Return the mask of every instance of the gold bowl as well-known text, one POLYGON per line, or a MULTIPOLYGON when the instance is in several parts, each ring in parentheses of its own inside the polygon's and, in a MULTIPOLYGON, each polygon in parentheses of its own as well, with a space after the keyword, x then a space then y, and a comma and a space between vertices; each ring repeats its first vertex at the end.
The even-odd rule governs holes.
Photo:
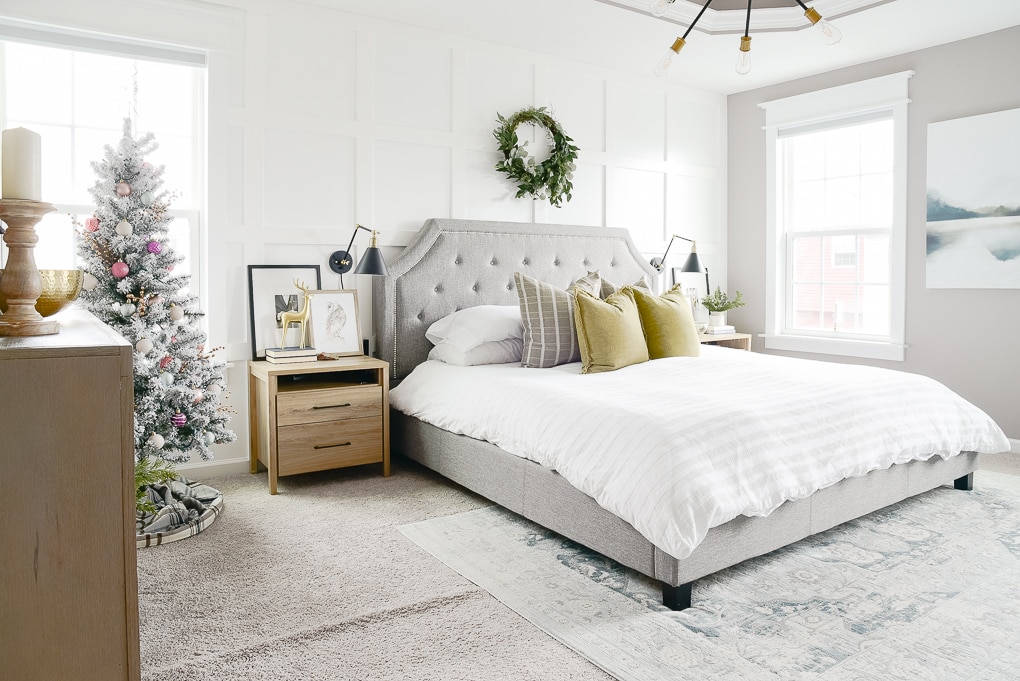
MULTIPOLYGON (((42 282, 42 291, 36 303, 36 309, 42 317, 48 317, 60 311, 77 298, 81 290, 83 279, 83 272, 77 268, 72 270, 39 270, 40 277, 42 282)), ((7 312, 7 302, 5 296, 0 291, 0 312, 7 312)), ((0 279, 4 271, 0 270, 0 279)))

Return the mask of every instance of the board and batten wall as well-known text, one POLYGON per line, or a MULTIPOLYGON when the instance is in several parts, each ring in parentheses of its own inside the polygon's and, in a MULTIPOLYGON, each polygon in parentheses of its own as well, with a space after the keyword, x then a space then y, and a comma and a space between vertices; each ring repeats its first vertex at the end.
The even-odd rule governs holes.
MULTIPOLYGON (((764 113, 760 103, 907 70, 916 72, 909 82, 906 308, 906 354, 904 362, 883 362, 799 353, 777 353, 825 360, 870 363, 935 378, 988 413, 1004 430, 1017 451, 1020 438, 1020 407, 1016 398, 1020 381, 1020 290, 926 289, 926 170, 927 124, 1020 107, 1020 92, 1007 71, 994 65, 1020 65, 1020 26, 990 34, 730 96, 728 100, 729 175, 728 227, 729 287, 742 291, 748 306, 731 312, 731 320, 744 331, 763 334, 765 323, 765 154, 764 113)), ((761 338, 754 338, 754 350, 763 351, 761 338)))
MULTIPOLYGON (((219 356, 231 363, 228 373, 237 443, 215 448, 213 465, 247 465, 247 360, 249 356, 247 264, 319 264, 324 288, 338 288, 338 278, 326 266, 330 252, 346 247, 356 222, 379 231, 384 256, 394 258, 428 218, 438 217, 625 227, 648 258, 661 254, 672 232, 696 239, 716 285, 726 281, 726 97, 655 79, 650 72, 630 73, 532 51, 342 11, 318 3, 283 0, 222 0, 212 3, 183 0, 51 0, 0 0, 0 15, 209 49, 207 262, 201 264, 208 284, 207 310, 211 344, 225 346, 219 356), (492 134, 498 112, 506 116, 528 106, 547 106, 580 148, 572 200, 561 207, 514 197, 514 186, 493 168, 499 157, 492 134)), ((346 275, 344 285, 358 288, 363 335, 372 338, 371 278, 346 275)), ((549 0, 520 0, 512 11, 525 31, 528 17, 543 17, 549 0)), ((544 136, 522 126, 520 134, 541 150, 544 136)), ((689 249, 677 243, 668 264, 678 266, 689 249)), ((360 234, 353 250, 357 256, 367 246, 368 235, 360 234)), ((579 12, 572 30, 586 30, 579 12)), ((621 24, 634 19, 621 11, 621 24)))

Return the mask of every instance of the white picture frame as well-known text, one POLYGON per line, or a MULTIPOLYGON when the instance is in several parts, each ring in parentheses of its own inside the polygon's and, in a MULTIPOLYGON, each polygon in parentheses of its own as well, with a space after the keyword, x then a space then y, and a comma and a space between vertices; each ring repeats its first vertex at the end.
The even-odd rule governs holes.
POLYGON ((308 291, 311 295, 311 306, 312 344, 318 352, 336 356, 364 355, 356 290, 352 289, 340 289, 338 290, 322 290, 308 291))

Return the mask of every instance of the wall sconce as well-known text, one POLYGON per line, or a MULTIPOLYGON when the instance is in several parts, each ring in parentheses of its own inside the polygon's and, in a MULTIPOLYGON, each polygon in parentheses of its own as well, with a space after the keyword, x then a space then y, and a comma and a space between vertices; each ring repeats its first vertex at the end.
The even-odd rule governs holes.
POLYGON ((378 232, 365 227, 357 223, 346 250, 339 250, 332 253, 329 258, 329 268, 340 276, 340 287, 343 288, 342 274, 349 272, 353 265, 353 257, 349 254, 359 230, 369 231, 371 235, 370 243, 353 274, 361 274, 383 276, 388 276, 388 270, 383 257, 377 245, 377 238, 378 232))
POLYGON ((702 262, 697 252, 696 240, 691 239, 673 234, 662 257, 653 258, 650 263, 657 271, 661 273, 665 264, 666 257, 674 240, 679 239, 692 243, 691 252, 681 268, 681 272, 688 273, 704 273, 706 278, 706 296, 711 293, 709 282, 708 268, 702 262))

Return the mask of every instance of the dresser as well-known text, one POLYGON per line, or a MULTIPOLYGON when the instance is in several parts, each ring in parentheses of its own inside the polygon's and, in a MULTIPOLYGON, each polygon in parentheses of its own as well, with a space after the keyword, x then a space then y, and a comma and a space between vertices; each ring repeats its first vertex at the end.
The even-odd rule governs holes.
POLYGON ((135 531, 132 350, 128 342, 86 312, 73 310, 52 317, 61 325, 59 334, 33 337, 0 337, 0 611, 0 676, 14 680, 134 681, 140 678, 135 531))
POLYGON ((270 494, 277 494, 278 477, 296 474, 380 462, 384 476, 390 475, 388 383, 388 363, 365 355, 326 361, 283 363, 249 361, 249 419, 251 472, 256 474, 260 462, 267 469, 270 494))

